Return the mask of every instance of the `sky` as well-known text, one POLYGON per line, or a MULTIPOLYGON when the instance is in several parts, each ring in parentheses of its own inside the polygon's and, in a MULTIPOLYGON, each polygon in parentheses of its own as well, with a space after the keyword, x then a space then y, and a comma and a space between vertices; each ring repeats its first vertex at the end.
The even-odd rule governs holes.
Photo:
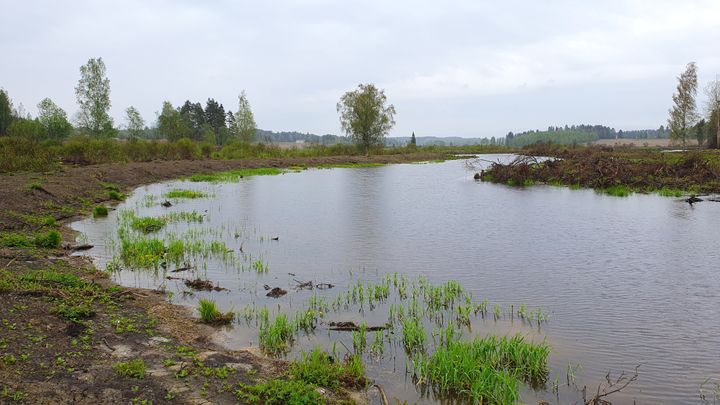
POLYGON ((336 104, 344 92, 355 89, 359 83, 375 83, 396 108, 396 125, 389 135, 487 137, 566 124, 602 124, 621 129, 656 128, 666 122, 678 76, 692 60, 699 66, 698 108, 704 110, 703 88, 720 73, 720 0, 594 1, 535 0, 481 1, 368 0, 184 1, 150 0, 98 1, 0 0, 0 87, 6 90, 16 106, 21 103, 27 112, 37 115, 37 102, 48 96, 72 116, 77 110, 74 89, 79 78, 79 67, 93 57, 103 57, 111 87, 111 113, 117 126, 125 125, 124 110, 134 105, 149 124, 154 123, 165 99, 177 106, 187 100, 204 102, 212 97, 234 112, 240 91, 246 91, 260 129, 341 134, 336 104))

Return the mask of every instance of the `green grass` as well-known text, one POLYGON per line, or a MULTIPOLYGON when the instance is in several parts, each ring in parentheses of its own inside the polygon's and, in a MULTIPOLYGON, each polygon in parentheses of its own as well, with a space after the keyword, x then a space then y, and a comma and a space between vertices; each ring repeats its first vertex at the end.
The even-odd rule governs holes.
POLYGON ((103 206, 96 206, 93 210, 93 216, 94 218, 107 217, 108 215, 108 211, 107 207, 103 206))
POLYGON ((124 194, 114 190, 111 190, 107 192, 109 199, 117 201, 121 201, 125 200, 126 196, 124 194))
POLYGON ((677 198, 681 197, 686 194, 682 190, 669 188, 668 187, 664 187, 658 190, 657 189, 657 194, 664 197, 673 197, 677 198))
POLYGON ((182 211, 178 212, 172 212, 161 217, 168 222, 189 222, 187 223, 193 222, 202 223, 204 220, 204 216, 195 211, 187 212, 189 211, 182 211))
POLYGON ((259 315, 259 336, 260 346, 262 350, 269 354, 279 354, 283 353, 289 349, 289 344, 293 341, 295 328, 288 319, 286 315, 282 313, 278 314, 271 323, 269 319, 269 311, 265 308, 261 308, 259 315))
POLYGON ((200 191, 189 190, 183 189, 174 189, 164 194, 164 197, 172 199, 189 199, 204 198, 208 196, 208 194, 200 191))
POLYGON ((533 385, 542 385, 548 375, 547 358, 551 349, 544 343, 538 344, 527 342, 519 335, 511 338, 494 336, 479 338, 469 342, 451 341, 437 349, 431 356, 417 355, 413 361, 415 373, 421 383, 428 385, 441 394, 459 395, 470 398, 473 402, 490 403, 515 403, 519 401, 519 388, 520 381, 533 385))
POLYGON ((145 363, 143 359, 137 359, 124 362, 118 362, 113 365, 114 369, 119 376, 141 379, 145 378, 146 371, 146 367, 145 363))
POLYGON ((41 184, 36 182, 35 182, 28 184, 28 190, 32 191, 34 190, 41 191, 45 191, 41 184))
POLYGON ((415 317, 408 317, 403 322, 403 342, 405 349, 409 352, 422 351, 424 347, 426 339, 426 335, 422 321, 415 317))
POLYGON ((218 309, 217 305, 214 301, 206 299, 200 299, 198 303, 198 311, 203 322, 209 324, 216 325, 225 324, 229 324, 232 320, 235 315, 231 312, 224 314, 218 309))
POLYGON ((196 182, 236 182, 246 177, 265 175, 278 175, 283 173, 282 169, 274 168, 256 168, 254 169, 241 169, 219 172, 199 174, 193 175, 187 178, 189 181, 196 182))
POLYGON ((321 165, 317 167, 320 169, 343 168, 368 168, 386 166, 386 164, 382 163, 372 163, 369 162, 365 163, 349 163, 335 164, 321 165))
POLYGON ((627 197, 632 194, 632 190, 628 186, 622 185, 615 185, 601 190, 602 193, 612 196, 619 197, 627 197))
POLYGON ((254 385, 239 384, 237 389, 234 393, 237 399, 242 403, 262 405, 309 405, 322 404, 325 402, 321 394, 317 392, 314 386, 300 381, 289 381, 277 379, 270 380, 254 385))
POLYGON ((315 348, 311 353, 303 353, 300 359, 290 363, 289 374, 292 379, 332 389, 335 389, 342 385, 354 387, 361 387, 365 385, 364 368, 360 356, 351 356, 346 363, 339 363, 325 351, 319 348, 315 348))
POLYGON ((146 234, 156 232, 160 230, 165 226, 166 222, 163 218, 149 217, 135 217, 131 220, 130 224, 132 229, 146 234))
POLYGON ((61 240, 61 236, 59 232, 55 230, 51 230, 46 233, 40 233, 32 235, 28 235, 19 233, 0 232, 0 247, 23 248, 30 248, 35 247, 39 248, 54 249, 60 247, 61 240))

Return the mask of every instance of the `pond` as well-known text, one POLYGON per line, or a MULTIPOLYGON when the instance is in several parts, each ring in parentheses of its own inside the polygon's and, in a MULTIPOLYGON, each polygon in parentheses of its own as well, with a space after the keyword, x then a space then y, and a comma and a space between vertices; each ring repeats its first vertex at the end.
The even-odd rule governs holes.
MULTIPOLYGON (((464 340, 474 336, 522 334, 527 341, 546 342, 551 348, 547 381, 535 390, 524 384, 520 393, 523 402, 573 403, 580 400, 583 385, 594 392, 607 374, 632 373, 639 366, 637 381, 608 399, 616 403, 701 403, 701 388, 711 401, 720 375, 720 276, 717 265, 720 254, 720 204, 708 202, 691 206, 677 199, 642 194, 624 198, 548 185, 518 188, 475 181, 462 159, 439 163, 391 165, 378 167, 298 170, 277 175, 244 177, 228 183, 174 181, 141 187, 106 218, 81 220, 72 225, 93 248, 87 252, 100 268, 111 267, 114 280, 126 286, 166 289, 170 300, 195 308, 199 298, 211 298, 225 311, 237 311, 235 324, 220 331, 224 344, 232 348, 258 347, 258 313, 266 307, 272 319, 278 312, 293 316, 312 307, 320 314, 315 331, 298 333, 287 355, 292 358, 318 344, 341 355, 353 350, 353 333, 327 329, 332 320, 384 326, 403 303, 408 311, 411 299, 397 291, 398 280, 409 289, 456 280, 474 304, 466 323, 455 322, 464 340), (166 225, 156 233, 141 237, 185 241, 195 253, 156 267, 122 263, 120 233, 125 232, 133 218, 164 216, 166 225), (364 289, 390 285, 391 294, 357 305, 358 282, 364 289), (198 292, 188 289, 183 280, 197 277, 208 280, 227 291, 198 292), (206 194, 203 198, 171 198, 172 207, 163 207, 164 195, 174 189, 194 190, 206 194), (334 288, 296 289, 299 282, 330 283, 334 288), (283 287, 289 293, 279 298, 267 297, 266 287, 283 287), (171 271, 187 266, 195 269, 175 273, 171 271)), ((384 349, 365 350, 363 357, 369 378, 381 382, 389 397, 412 403, 434 403, 442 400, 413 383, 413 357, 404 351, 401 325, 379 333, 384 349)), ((428 351, 432 351, 439 328, 428 315, 424 320, 428 351)), ((486 155, 486 161, 511 159, 511 155, 486 155)), ((374 344, 375 332, 367 332, 368 347, 374 344)))

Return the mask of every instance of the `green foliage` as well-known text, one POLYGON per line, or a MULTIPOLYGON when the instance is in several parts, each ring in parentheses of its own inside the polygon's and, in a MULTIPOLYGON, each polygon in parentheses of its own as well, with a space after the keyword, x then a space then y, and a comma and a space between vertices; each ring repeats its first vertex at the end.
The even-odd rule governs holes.
POLYGON ((632 194, 632 190, 628 186, 622 185, 614 185, 616 186, 611 186, 602 190, 601 191, 605 194, 618 197, 627 197, 632 194))
POLYGON ((661 196, 666 197, 673 197, 677 198, 681 197, 685 194, 682 190, 674 189, 666 187, 664 187, 660 189, 656 192, 661 196))
POLYGON ((164 197, 174 199, 178 199, 185 198, 189 199, 204 198, 208 196, 208 194, 200 191, 189 190, 183 189, 173 189, 164 194, 164 197))
POLYGON ((284 173, 281 169, 275 168, 257 168, 255 169, 240 169, 222 172, 218 172, 192 175, 187 179, 193 182, 236 182, 243 178, 252 176, 265 175, 276 175, 284 173))
POLYGON ((230 133, 242 142, 249 143, 255 140, 257 129, 253 113, 246 95, 245 91, 243 90, 238 98, 238 109, 233 118, 231 127, 230 128, 230 133))
POLYGON ((508 137, 506 141, 508 146, 521 147, 538 143, 571 144, 581 144, 599 140, 597 133, 578 129, 560 129, 549 131, 530 131, 521 134, 517 134, 512 137, 508 137))
POLYGON ((695 96, 697 92, 697 66, 693 61, 687 64, 686 70, 678 78, 678 84, 675 92, 672 97, 674 105, 670 110, 670 116, 668 120, 668 126, 670 130, 671 139, 681 142, 683 149, 686 145, 687 137, 691 135, 689 131, 697 119, 695 96))
POLYGON ((122 362, 118 362, 113 365, 114 369, 119 376, 134 378, 139 379, 144 379, 146 372, 146 367, 145 363, 143 359, 135 359, 130 361, 122 362))
POLYGON ((136 138, 140 136, 144 129, 145 123, 143 119, 138 110, 135 107, 131 106, 126 109, 126 120, 127 122, 126 127, 129 133, 131 138, 136 138))
POLYGON ((58 162, 50 148, 28 138, 20 137, 0 136, 0 173, 12 172, 16 172, 25 170, 38 172, 51 170, 57 167, 58 162))
POLYGON ((189 138, 192 133, 191 129, 183 118, 179 111, 175 109, 169 101, 164 101, 161 113, 158 117, 157 129, 159 134, 170 141, 176 141, 185 138, 189 138))
POLYGON ((19 137, 37 141, 45 139, 47 136, 47 129, 37 120, 20 118, 12 121, 7 130, 7 134, 12 137, 19 137))
POLYGON ((295 329, 288 319, 286 315, 281 313, 277 315, 272 324, 269 319, 269 313, 267 308, 262 308, 259 314, 259 337, 261 349, 267 353, 272 354, 280 354, 284 352, 288 349, 289 343, 293 340, 293 336, 295 329))
POLYGON ((95 310, 87 303, 81 303, 76 305, 72 305, 64 303, 60 303, 58 306, 57 311, 59 315, 73 322, 78 323, 82 323, 86 319, 93 317, 95 314, 95 310))
POLYGON ((108 192, 108 196, 111 200, 122 201, 126 198, 124 194, 114 190, 109 190, 108 192))
POLYGON ((93 216, 94 218, 107 217, 108 215, 108 211, 107 207, 100 205, 102 206, 96 206, 93 210, 93 216))
POLYGON ((134 217, 131 222, 131 228, 146 234, 156 232, 163 228, 167 222, 163 218, 149 217, 134 217))
POLYGON ((353 356, 344 364, 336 362, 328 353, 319 348, 315 348, 311 353, 303 353, 301 359, 291 362, 289 370, 289 375, 295 380, 332 389, 335 389, 344 384, 354 387, 360 387, 365 384, 364 369, 360 356, 353 356))
POLYGON ((426 336, 423 323, 417 317, 409 317, 403 320, 403 343, 407 352, 422 351, 426 340, 426 336))
POLYGON ((353 141, 364 149, 365 153, 369 153, 371 148, 376 145, 382 145, 384 138, 395 123, 394 119, 395 109, 393 105, 386 105, 387 99, 383 90, 378 89, 372 84, 359 84, 357 90, 346 92, 341 98, 337 105, 337 110, 340 115, 340 122, 343 130, 353 141))
POLYGON ((81 77, 75 89, 79 110, 77 117, 79 125, 95 136, 112 134, 113 130, 112 126, 113 124, 112 119, 109 115, 109 110, 111 105, 110 98, 110 84, 109 80, 106 76, 106 68, 102 58, 90 58, 86 64, 80 67, 80 71, 81 77))
POLYGON ((66 112, 58 106, 49 98, 45 98, 37 106, 39 111, 38 120, 45 129, 48 138, 53 139, 62 139, 68 137, 72 131, 74 129, 68 120, 66 112))
POLYGON ((61 239, 60 233, 56 230, 52 230, 44 234, 40 234, 35 236, 34 244, 38 247, 41 248, 55 249, 60 247, 61 239))
POLYGON ((200 299, 198 303, 198 311, 200 315, 202 321, 209 324, 227 324, 231 322, 234 316, 232 312, 228 312, 227 314, 223 314, 218 308, 216 302, 206 299, 200 299))
POLYGON ((316 405, 324 403, 323 397, 316 391, 314 386, 298 381, 289 381, 276 379, 272 379, 265 382, 254 385, 249 385, 239 384, 239 388, 234 393, 237 399, 244 403, 263 405, 316 405))
POLYGON ((451 341, 437 349, 431 356, 417 355, 413 362, 416 375, 422 383, 428 384, 437 391, 444 394, 452 393, 471 398, 474 402, 487 403, 516 403, 519 399, 518 387, 521 380, 531 384, 542 384, 548 376, 547 360, 550 350, 546 343, 538 344, 526 342, 520 335, 511 338, 491 336, 486 338, 477 338, 471 342, 451 341))
POLYGON ((56 230, 51 230, 46 233, 39 233, 32 236, 18 233, 0 232, 0 247, 26 248, 30 248, 34 247, 51 249, 59 247, 61 242, 61 234, 56 230))
POLYGON ((0 135, 7 135, 7 130, 14 118, 13 115, 13 110, 12 103, 6 91, 0 88, 0 135))

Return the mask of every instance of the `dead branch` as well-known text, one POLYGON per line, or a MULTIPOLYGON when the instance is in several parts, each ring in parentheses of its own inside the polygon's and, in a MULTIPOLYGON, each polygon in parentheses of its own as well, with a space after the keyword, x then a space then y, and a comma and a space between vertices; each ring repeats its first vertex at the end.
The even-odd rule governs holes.
POLYGON ((640 365, 635 367, 634 375, 630 376, 626 375, 624 371, 615 379, 611 378, 610 371, 606 374, 605 379, 606 381, 599 384, 597 388, 596 393, 593 397, 588 400, 586 397, 586 387, 583 388, 583 398, 585 405, 611 405, 611 402, 604 399, 610 395, 618 392, 624 389, 638 379, 638 370, 640 365))

